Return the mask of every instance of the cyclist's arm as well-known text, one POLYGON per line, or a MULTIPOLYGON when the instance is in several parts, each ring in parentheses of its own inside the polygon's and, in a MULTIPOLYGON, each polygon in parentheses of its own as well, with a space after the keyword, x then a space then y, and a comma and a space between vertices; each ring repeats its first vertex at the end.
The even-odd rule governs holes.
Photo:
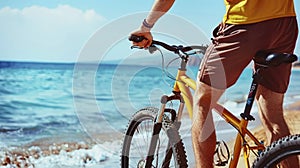
POLYGON ((156 23, 156 21, 166 13, 172 6, 175 0, 155 0, 155 1, 148 15, 145 19, 146 22, 150 27, 145 26, 145 24, 142 24, 139 29, 131 33, 132 35, 143 36, 146 38, 146 39, 139 43, 133 42, 133 46, 134 45, 145 48, 149 47, 151 45, 153 37, 150 31, 152 26, 156 23))
POLYGON ((147 23, 151 25, 154 25, 158 19, 166 13, 172 6, 175 0, 156 0, 153 5, 151 10, 148 15, 146 19, 147 23))

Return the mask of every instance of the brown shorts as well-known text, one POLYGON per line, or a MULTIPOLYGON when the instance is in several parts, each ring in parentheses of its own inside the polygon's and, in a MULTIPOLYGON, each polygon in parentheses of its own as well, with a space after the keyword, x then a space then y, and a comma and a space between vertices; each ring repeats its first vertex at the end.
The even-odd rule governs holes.
MULTIPOLYGON (((231 86, 235 83, 246 66, 248 66, 256 52, 260 50, 266 50, 276 52, 293 53, 298 35, 298 30, 296 17, 286 17, 282 18, 279 18, 252 24, 238 25, 231 25, 229 24, 221 25, 216 32, 217 36, 213 38, 213 43, 208 47, 205 55, 200 67, 199 77, 200 81, 218 89, 225 89, 231 86)), ((274 67, 269 67, 264 73, 262 82, 260 84, 273 91, 280 93, 285 93, 287 89, 289 82, 291 70, 291 64, 281 64, 280 66, 274 67)))

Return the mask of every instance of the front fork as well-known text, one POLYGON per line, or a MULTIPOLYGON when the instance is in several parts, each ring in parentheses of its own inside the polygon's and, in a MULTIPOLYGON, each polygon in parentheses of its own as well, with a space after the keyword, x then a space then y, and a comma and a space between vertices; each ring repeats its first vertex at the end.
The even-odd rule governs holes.
MULTIPOLYGON (((158 142, 159 138, 159 134, 161 130, 163 122, 164 114, 167 112, 171 113, 171 119, 173 123, 171 124, 176 124, 176 128, 179 129, 181 121, 183 111, 184 107, 184 102, 183 98, 180 93, 181 92, 172 92, 175 93, 169 96, 164 94, 161 98, 161 107, 154 125, 152 136, 149 149, 148 150, 148 154, 146 160, 145 168, 150 168, 152 167, 152 163, 154 159, 155 152, 158 142), (173 100, 179 100, 180 102, 180 106, 179 104, 177 115, 174 110, 166 108, 166 104, 173 100)), ((168 143, 168 147, 163 163, 163 167, 169 167, 169 160, 171 159, 172 153, 170 142, 170 141, 168 143)))
POLYGON ((161 106, 160 111, 158 115, 157 123, 162 123, 164 114, 165 113, 166 105, 169 102, 173 100, 179 100, 180 102, 176 119, 176 121, 181 121, 184 105, 184 101, 182 96, 181 96, 180 92, 172 92, 175 93, 170 96, 164 95, 163 95, 161 99, 161 106))

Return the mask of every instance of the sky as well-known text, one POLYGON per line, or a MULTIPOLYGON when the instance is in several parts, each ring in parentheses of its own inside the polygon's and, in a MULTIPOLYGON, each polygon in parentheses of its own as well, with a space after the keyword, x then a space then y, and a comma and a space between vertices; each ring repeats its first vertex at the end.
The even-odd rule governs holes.
MULTIPOLYGON (((99 38, 92 45, 100 50, 91 50, 89 53, 96 55, 85 59, 89 62, 103 52, 108 56, 104 58, 114 60, 131 54, 130 47, 130 43, 126 39, 131 31, 138 27, 146 13, 152 6, 154 0, 133 0, 129 1, 119 0, 8 0, 0 0, 0 60, 9 61, 26 61, 49 62, 75 62, 79 60, 84 60, 82 52, 90 46, 93 38, 99 38)), ((222 0, 212 0, 210 1, 198 0, 181 1, 177 0, 169 12, 173 19, 175 18, 174 23, 171 23, 163 30, 176 33, 183 29, 190 33, 187 28, 182 28, 175 24, 177 16, 183 21, 188 22, 189 26, 195 27, 204 34, 208 40, 211 36, 211 32, 216 25, 221 22, 225 10, 224 5, 222 0)), ((296 12, 300 14, 300 2, 295 0, 296 12)), ((299 38, 296 49, 296 54, 300 55, 299 42, 299 38)), ((163 21, 159 21, 155 26, 159 25, 163 21)), ((203 44, 208 41, 203 40, 203 44)), ((161 20, 168 17, 164 16, 161 20)), ((161 37, 158 35, 153 38, 161 37)), ((179 35, 177 37, 185 38, 179 35)), ((200 39, 198 43, 202 43, 200 39)))

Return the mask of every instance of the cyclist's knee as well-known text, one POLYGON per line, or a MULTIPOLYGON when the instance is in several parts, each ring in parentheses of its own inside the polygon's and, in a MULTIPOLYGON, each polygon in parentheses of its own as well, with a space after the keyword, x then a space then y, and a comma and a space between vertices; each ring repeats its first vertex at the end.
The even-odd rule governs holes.
POLYGON ((202 82, 197 82, 197 87, 194 95, 194 99, 195 105, 199 106, 206 105, 204 106, 212 105, 217 102, 220 97, 224 91, 225 90, 216 89, 202 82))

